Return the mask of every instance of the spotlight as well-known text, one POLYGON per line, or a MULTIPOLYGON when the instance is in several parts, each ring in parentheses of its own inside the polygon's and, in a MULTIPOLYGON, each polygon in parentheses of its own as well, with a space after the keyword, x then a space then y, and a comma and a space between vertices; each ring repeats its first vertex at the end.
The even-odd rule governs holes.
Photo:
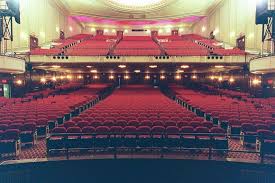
POLYGON ((235 81, 235 80, 232 76, 229 80, 230 83, 234 83, 235 81))
POLYGON ((55 81, 56 83, 57 79, 56 77, 52 77, 51 79, 54 83, 55 81))
POLYGON ((111 74, 109 77, 110 80, 113 80, 114 78, 113 74, 112 76, 111 74))
POLYGON ((215 80, 215 76, 210 76, 211 81, 212 80, 215 80))
POLYGON ((162 80, 164 80, 166 78, 165 75, 161 75, 160 78, 162 80))
POLYGON ((67 75, 66 78, 70 80, 72 79, 72 76, 71 75, 67 75))
POLYGON ((145 80, 149 80, 150 78, 149 74, 148 76, 147 74, 145 77, 145 80))
POLYGON ((191 78, 195 80, 198 78, 197 75, 193 75, 191 78))
POLYGON ((99 77, 98 75, 94 75, 93 78, 94 79, 96 80, 100 78, 99 77))
POLYGON ((180 75, 176 75, 175 78, 176 80, 180 80, 181 78, 181 76, 180 75))
POLYGON ((43 76, 40 80, 41 83, 46 83, 46 80, 43 76))
POLYGON ((260 85, 261 84, 261 80, 260 80, 256 78, 252 80, 252 84, 255 86, 260 85))
POLYGON ((19 81, 18 79, 15 83, 18 85, 22 85, 23 83, 23 81, 19 79, 19 81))

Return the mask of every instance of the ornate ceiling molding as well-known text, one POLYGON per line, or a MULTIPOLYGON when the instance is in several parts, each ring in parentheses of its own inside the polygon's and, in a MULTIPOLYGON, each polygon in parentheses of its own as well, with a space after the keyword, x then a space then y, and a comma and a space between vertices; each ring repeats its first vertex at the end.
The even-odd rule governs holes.
POLYGON ((159 10, 160 9, 167 6, 172 3, 178 0, 139 0, 141 2, 139 3, 138 4, 138 0, 128 1, 130 0, 105 0, 104 3, 104 4, 117 11, 125 12, 130 13, 128 12, 137 13, 142 13, 150 11, 150 12, 159 10))

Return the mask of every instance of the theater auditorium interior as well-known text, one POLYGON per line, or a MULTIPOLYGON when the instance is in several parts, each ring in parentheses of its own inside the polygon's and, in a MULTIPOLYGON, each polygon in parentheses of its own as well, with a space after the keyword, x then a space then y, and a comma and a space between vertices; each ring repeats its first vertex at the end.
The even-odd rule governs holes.
POLYGON ((25 0, 0 0, 0 183, 78 183, 82 182, 109 183, 142 183, 146 182, 183 183, 219 182, 224 183, 275 183, 275 0, 25 0))

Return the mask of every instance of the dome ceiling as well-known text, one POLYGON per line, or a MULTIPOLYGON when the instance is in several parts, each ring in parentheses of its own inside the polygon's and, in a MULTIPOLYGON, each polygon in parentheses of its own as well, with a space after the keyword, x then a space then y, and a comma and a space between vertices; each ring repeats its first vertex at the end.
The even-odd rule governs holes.
POLYGON ((56 0, 59 4, 69 12, 71 16, 75 18, 82 23, 89 23, 93 22, 98 23, 108 23, 121 25, 144 24, 149 24, 156 23, 156 21, 162 21, 162 23, 167 23, 167 21, 174 23, 193 23, 197 22, 201 18, 207 15, 207 13, 210 9, 215 7, 221 0, 56 0))

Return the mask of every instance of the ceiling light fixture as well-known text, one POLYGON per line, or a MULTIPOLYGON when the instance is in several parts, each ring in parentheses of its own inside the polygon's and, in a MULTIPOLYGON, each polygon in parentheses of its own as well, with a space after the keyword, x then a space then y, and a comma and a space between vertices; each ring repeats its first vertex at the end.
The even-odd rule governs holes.
POLYGON ((181 68, 186 69, 190 67, 189 65, 182 65, 181 68))
POLYGON ((153 69, 159 67, 156 65, 151 65, 148 67, 153 69))
POLYGON ((128 67, 125 65, 119 65, 118 67, 122 69, 128 67))

